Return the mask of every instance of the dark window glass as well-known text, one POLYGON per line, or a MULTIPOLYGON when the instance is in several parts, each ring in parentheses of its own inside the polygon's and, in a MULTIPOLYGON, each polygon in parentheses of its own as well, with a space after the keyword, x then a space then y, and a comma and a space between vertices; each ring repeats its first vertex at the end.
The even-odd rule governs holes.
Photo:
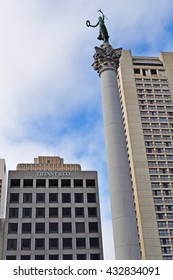
POLYGON ((81 249, 86 248, 86 242, 85 238, 76 238, 76 247, 77 249, 81 249))
POLYGON ((58 203, 58 194, 56 193, 49 193, 49 203, 58 203))
POLYGON ((31 218, 32 216, 32 208, 23 208, 23 213, 22 217, 25 218, 31 218))
POLYGON ((96 222, 89 222, 89 231, 90 233, 94 232, 98 232, 98 223, 96 222))
POLYGON ((63 260, 73 260, 73 255, 71 254, 67 254, 63 255, 63 260))
POLYGON ((24 179, 23 183, 23 187, 26 188, 32 188, 33 186, 33 179, 24 179))
POLYGON ((71 187, 71 180, 67 179, 62 179, 61 182, 61 187, 63 188, 67 187, 67 188, 71 187))
POLYGON ((90 238, 89 242, 90 240, 90 248, 99 248, 99 238, 90 238))
POLYGON ((21 239, 21 250, 31 250, 31 239, 21 239))
POLYGON ((55 208, 51 207, 53 208, 49 208, 49 218, 59 217, 58 216, 58 208, 57 207, 55 208))
POLYGON ((21 260, 30 260, 31 258, 31 256, 29 255, 21 255, 21 260))
POLYGON ((19 193, 11 193, 10 196, 10 203, 19 203, 19 193))
POLYGON ((19 188, 20 186, 20 179, 11 179, 11 185, 10 183, 11 188, 19 188))
POLYGON ((9 211, 9 218, 18 218, 18 214, 19 210, 18 208, 10 208, 9 211))
POLYGON ((69 193, 62 193, 62 203, 70 203, 71 201, 71 194, 69 193))
POLYGON ((77 254, 77 260, 86 260, 86 254, 77 254))
POLYGON ((24 193, 23 196, 23 203, 32 203, 32 193, 24 193))
POLYGON ((36 203, 44 203, 45 201, 45 193, 37 193, 36 196, 36 203))
POLYGON ((11 256, 6 256, 6 260, 16 260, 16 256, 14 255, 9 255, 11 256))
POLYGON ((85 223, 83 222, 76 222, 76 233, 84 233, 85 231, 85 223))
POLYGON ((100 260, 100 254, 91 254, 90 257, 91 260, 100 260))
POLYGON ((88 210, 88 217, 97 217, 97 208, 95 207, 89 207, 88 210))
POLYGON ((70 222, 66 222, 62 223, 62 232, 65 233, 71 233, 72 231, 72 226, 70 222))
POLYGON ((63 238, 63 249, 72 249, 72 238, 63 238))
POLYGON ((74 179, 74 187, 77 188, 82 188, 83 186, 83 180, 81 179, 74 179))
POLYGON ((17 239, 7 239, 7 250, 17 250, 17 239))
POLYGON ((31 223, 22 223, 22 233, 27 233, 25 234, 30 233, 31 233, 31 223))
POLYGON ((58 260, 59 259, 59 255, 55 255, 51 254, 53 255, 49 255, 49 260, 58 260))
POLYGON ((45 258, 45 256, 43 255, 35 255, 35 260, 44 260, 45 258))
POLYGON ((79 207, 75 208, 75 217, 84 217, 84 208, 82 207, 79 207))
POLYGON ((96 194, 94 193, 88 193, 87 196, 87 202, 90 203, 95 203, 96 201, 96 194))
POLYGON ((45 233, 45 223, 36 223, 35 226, 35 233, 45 233))
POLYGON ((83 201, 83 193, 75 193, 75 203, 82 203, 83 201))
POLYGON ((63 219, 65 217, 71 217, 71 208, 69 207, 63 207, 62 210, 62 215, 63 219))
POLYGON ((36 188, 45 188, 46 186, 46 180, 44 179, 36 179, 36 188))
POLYGON ((58 238, 49 238, 49 249, 58 249, 58 238))
POLYGON ((95 180, 93 179, 86 179, 86 187, 89 188, 94 188, 95 186, 95 180))
POLYGON ((45 216, 45 208, 36 208, 36 218, 44 218, 45 216))
POLYGON ((37 239, 35 239, 35 250, 44 250, 45 248, 45 239, 39 238, 37 239))
POLYGON ((13 234, 17 233, 18 229, 18 223, 9 223, 8 226, 8 232, 9 234, 13 234))
POLYGON ((58 233, 58 223, 49 223, 49 233, 58 233))
POLYGON ((49 188, 57 188, 58 186, 58 180, 56 179, 49 179, 49 188))

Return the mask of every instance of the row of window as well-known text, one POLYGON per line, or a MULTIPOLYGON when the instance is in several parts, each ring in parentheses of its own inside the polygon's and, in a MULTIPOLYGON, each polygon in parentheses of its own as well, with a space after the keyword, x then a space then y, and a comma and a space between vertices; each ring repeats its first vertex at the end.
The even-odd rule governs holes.
MULTIPOLYGON (((48 258, 50 260, 57 260, 61 259, 64 260, 75 260, 73 259, 80 260, 100 260, 100 254, 75 254, 64 254, 61 256, 60 256, 57 254, 49 254, 48 258)), ((43 260, 47 259, 45 256, 46 255, 34 255, 34 259, 37 260, 43 260)), ((30 255, 21 255, 20 258, 20 260, 31 260, 32 258, 32 256, 30 255)), ((18 257, 15 255, 7 255, 6 258, 6 260, 16 260, 18 257)))
POLYGON ((9 218, 34 218, 33 212, 35 212, 35 218, 57 218, 58 216, 64 218, 69 218, 74 217, 78 218, 83 217, 97 217, 97 208, 95 207, 88 207, 86 210, 88 211, 83 211, 85 210, 84 207, 76 207, 73 209, 70 207, 64 207, 60 208, 56 207, 49 207, 49 209, 45 209, 44 207, 36 207, 35 211, 30 207, 25 207, 27 208, 22 208, 22 210, 19 217, 19 208, 9 208, 9 218))
POLYGON ((156 189, 160 188, 164 190, 165 189, 173 188, 173 184, 171 183, 164 182, 160 182, 156 183, 152 182, 151 185, 152 189, 156 188, 156 189))
POLYGON ((139 68, 134 68, 134 73, 135 75, 148 76, 158 76, 165 77, 165 70, 163 69, 149 69, 143 68, 145 69, 139 68))
POLYGON ((23 185, 22 184, 22 180, 18 179, 11 179, 10 182, 10 187, 15 188, 17 187, 18 189, 21 185, 24 188, 30 188, 34 186, 37 188, 44 188, 47 186, 50 188, 57 187, 59 186, 63 188, 67 187, 71 187, 73 186, 75 188, 87 186, 85 187, 90 188, 97 186, 94 184, 96 184, 94 179, 86 179, 85 182, 81 179, 76 179, 72 180, 68 179, 60 179, 62 180, 54 179, 48 179, 50 180, 42 179, 35 179, 37 180, 29 179, 24 179, 23 181, 23 185))
MULTIPOLYGON (((75 238, 75 242, 73 242, 72 238, 62 238, 62 248, 59 248, 59 239, 57 238, 50 238, 47 240, 43 238, 40 238, 32 239, 32 243, 30 238, 22 238, 19 245, 20 248, 17 248, 17 241, 20 242, 16 239, 7 239, 7 251, 20 250, 44 250, 49 249, 47 250, 70 249, 87 249, 86 243, 86 238, 75 238)), ((99 247, 99 238, 93 237, 94 238, 89 238, 89 248, 92 249, 98 249, 99 247)))
MULTIPOLYGON (((88 228, 89 233, 97 233, 98 231, 98 223, 96 222, 89 222, 88 225, 86 223, 82 222, 75 222, 74 224, 74 228, 72 231, 72 226, 73 226, 71 222, 64 222, 60 223, 54 222, 50 222, 48 225, 45 223, 38 222, 33 225, 32 223, 22 223, 21 228, 21 232, 22 234, 39 233, 60 233, 58 232, 67 233, 77 233, 85 233, 86 231, 87 226, 88 228)), ((8 226, 8 234, 20 234, 19 224, 17 223, 9 223, 8 226)))
POLYGON ((169 220, 170 218, 172 221, 173 217, 173 213, 156 213, 156 216, 158 220, 167 219, 169 220))
POLYGON ((173 211, 173 205, 155 205, 155 210, 158 211, 173 211))
MULTIPOLYGON (((49 193, 47 196, 49 196, 48 199, 47 203, 59 203, 57 202, 64 203, 72 203, 70 202, 79 203, 83 203, 84 201, 85 195, 84 193, 74 193, 74 201, 73 199, 73 195, 70 193, 63 193, 62 192, 60 202, 58 199, 58 193, 49 193)), ((36 193, 35 195, 32 193, 23 193, 23 198, 21 202, 20 200, 20 203, 36 203, 45 203, 46 201, 46 195, 45 193, 36 193)), ((87 193, 86 196, 86 201, 84 202, 90 203, 96 203, 96 193, 87 193)), ((18 193, 11 193, 10 196, 10 203, 19 203, 19 200, 20 194, 18 193)))
MULTIPOLYGON (((171 196, 170 198, 168 197, 169 198, 164 198, 160 197, 158 198, 154 197, 154 201, 155 205, 157 203, 173 203, 173 199, 171 196)), ((171 212, 173 210, 172 208, 171 212)))

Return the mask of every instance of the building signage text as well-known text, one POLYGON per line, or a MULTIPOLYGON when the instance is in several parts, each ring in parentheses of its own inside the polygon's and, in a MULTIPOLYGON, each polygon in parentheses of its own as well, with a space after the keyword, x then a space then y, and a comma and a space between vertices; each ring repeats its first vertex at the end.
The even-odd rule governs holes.
POLYGON ((48 171, 38 171, 37 173, 36 171, 36 176, 39 177, 70 177, 71 175, 71 173, 69 172, 64 171, 60 172, 48 171))

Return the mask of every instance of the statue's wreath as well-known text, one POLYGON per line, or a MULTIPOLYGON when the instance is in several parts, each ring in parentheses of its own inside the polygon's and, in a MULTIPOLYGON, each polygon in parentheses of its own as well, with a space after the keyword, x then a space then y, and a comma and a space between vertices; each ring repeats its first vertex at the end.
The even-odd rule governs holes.
POLYGON ((87 27, 90 27, 91 25, 89 20, 87 20, 86 23, 87 27))

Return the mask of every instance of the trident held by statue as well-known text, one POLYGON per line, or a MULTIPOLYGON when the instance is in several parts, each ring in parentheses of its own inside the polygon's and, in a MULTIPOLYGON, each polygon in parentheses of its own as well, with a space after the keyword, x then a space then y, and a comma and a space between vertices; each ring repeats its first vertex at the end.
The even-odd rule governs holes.
POLYGON ((89 27, 97 27, 99 24, 99 36, 97 38, 98 40, 102 40, 105 42, 103 43, 108 43, 109 37, 104 21, 105 18, 108 19, 103 13, 101 10, 100 8, 98 11, 99 12, 103 15, 98 18, 98 23, 97 21, 96 25, 91 25, 89 20, 86 21, 86 25, 89 27))

